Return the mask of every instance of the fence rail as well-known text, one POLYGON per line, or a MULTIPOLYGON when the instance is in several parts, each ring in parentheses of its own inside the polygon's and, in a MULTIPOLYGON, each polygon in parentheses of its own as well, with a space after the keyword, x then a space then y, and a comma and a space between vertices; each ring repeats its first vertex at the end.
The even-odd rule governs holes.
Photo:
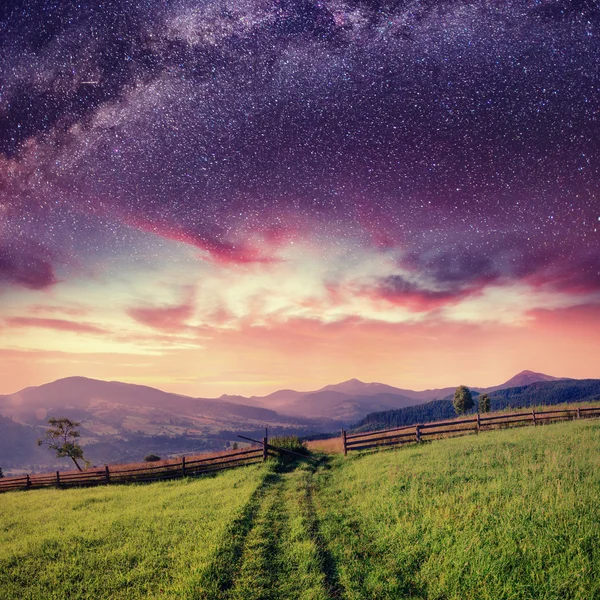
POLYGON ((412 425, 356 434, 348 434, 344 429, 341 433, 344 456, 350 451, 371 449, 381 447, 420 442, 423 438, 446 437, 456 435, 462 435, 504 427, 509 427, 522 424, 531 425, 553 421, 560 421, 584 418, 600 417, 600 405, 591 407, 580 407, 539 411, 533 409, 527 412, 509 413, 498 415, 485 416, 479 414, 475 416, 462 419, 440 421, 429 423, 412 425))
POLYGON ((0 479, 0 492, 12 490, 26 490, 53 487, 65 488, 74 487, 85 487, 118 483, 126 483, 147 482, 170 479, 187 476, 197 476, 217 472, 223 470, 265 461, 271 452, 277 449, 268 444, 266 437, 260 446, 241 451, 232 452, 205 458, 196 458, 190 459, 184 456, 176 462, 161 465, 126 468, 111 468, 107 465, 101 468, 97 468, 79 472, 56 472, 52 474, 26 475, 15 477, 7 477, 0 479))

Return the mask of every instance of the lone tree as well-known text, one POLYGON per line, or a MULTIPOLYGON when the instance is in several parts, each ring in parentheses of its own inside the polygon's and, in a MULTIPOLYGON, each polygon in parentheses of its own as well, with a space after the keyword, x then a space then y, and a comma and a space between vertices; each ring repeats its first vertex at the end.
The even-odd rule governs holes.
POLYGON ((453 404, 455 410, 458 415, 461 415, 467 412, 472 408, 473 408, 474 404, 471 392, 466 386, 461 385, 456 388, 454 395, 453 404))
POLYGON ((0 479, 4 477, 3 471, 1 467, 0 468, 0 479))
POLYGON ((84 457, 83 450, 76 440, 80 437, 80 433, 76 428, 80 426, 79 422, 72 421, 66 417, 58 418, 51 417, 47 422, 51 427, 46 431, 43 439, 37 439, 38 446, 47 445, 49 449, 55 451, 57 458, 63 458, 68 457, 73 461, 79 471, 83 471, 78 461, 82 460, 87 468, 88 462, 84 457))
POLYGON ((491 408, 491 402, 490 398, 487 393, 486 395, 485 393, 480 396, 479 401, 479 412, 483 413, 487 413, 490 412, 491 408))

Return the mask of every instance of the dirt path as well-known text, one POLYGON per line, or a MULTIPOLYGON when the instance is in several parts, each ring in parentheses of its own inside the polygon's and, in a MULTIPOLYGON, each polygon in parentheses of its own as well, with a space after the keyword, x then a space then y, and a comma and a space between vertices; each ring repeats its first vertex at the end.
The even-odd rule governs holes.
POLYGON ((297 464, 273 466, 240 515, 232 524, 223 540, 223 544, 199 581, 197 598, 221 600, 325 600, 343 597, 334 563, 319 532, 319 524, 313 504, 314 474, 321 466, 306 465, 301 462, 297 464))

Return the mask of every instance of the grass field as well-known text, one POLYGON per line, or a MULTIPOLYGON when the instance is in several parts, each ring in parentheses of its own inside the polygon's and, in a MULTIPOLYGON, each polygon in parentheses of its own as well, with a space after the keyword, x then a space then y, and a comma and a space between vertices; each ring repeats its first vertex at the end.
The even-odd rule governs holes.
POLYGON ((319 473, 318 514, 323 535, 337 568, 345 598, 511 599, 522 598, 541 599, 600 598, 600 427, 598 421, 582 421, 538 427, 518 428, 453 439, 347 459, 336 458, 330 470, 319 473))
POLYGON ((320 464, 264 465, 245 467, 210 477, 144 485, 114 486, 75 490, 46 490, 7 493, 0 496, 0 598, 116 598, 315 599, 340 598, 374 600, 411 598, 436 599, 600 599, 600 421, 578 421, 554 425, 503 430, 367 454, 325 457, 320 464))
POLYGON ((237 518, 243 519, 247 505, 253 501, 267 473, 264 467, 249 466, 204 479, 163 482, 147 485, 111 486, 72 490, 46 490, 6 493, 0 499, 0 596, 3 600, 87 598, 189 598, 199 587, 207 570, 212 568, 211 559, 224 538, 230 537, 229 529, 237 518))

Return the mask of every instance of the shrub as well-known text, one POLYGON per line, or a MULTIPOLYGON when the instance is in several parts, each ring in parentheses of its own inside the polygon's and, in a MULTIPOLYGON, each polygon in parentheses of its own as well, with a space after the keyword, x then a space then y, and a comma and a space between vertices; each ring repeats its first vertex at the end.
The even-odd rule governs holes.
POLYGON ((275 436, 268 441, 273 446, 292 451, 300 454, 307 455, 310 453, 304 442, 301 441, 298 436, 275 436))
POLYGON ((157 455, 153 454, 149 454, 145 456, 144 461, 149 462, 156 462, 161 460, 161 457, 157 455))

